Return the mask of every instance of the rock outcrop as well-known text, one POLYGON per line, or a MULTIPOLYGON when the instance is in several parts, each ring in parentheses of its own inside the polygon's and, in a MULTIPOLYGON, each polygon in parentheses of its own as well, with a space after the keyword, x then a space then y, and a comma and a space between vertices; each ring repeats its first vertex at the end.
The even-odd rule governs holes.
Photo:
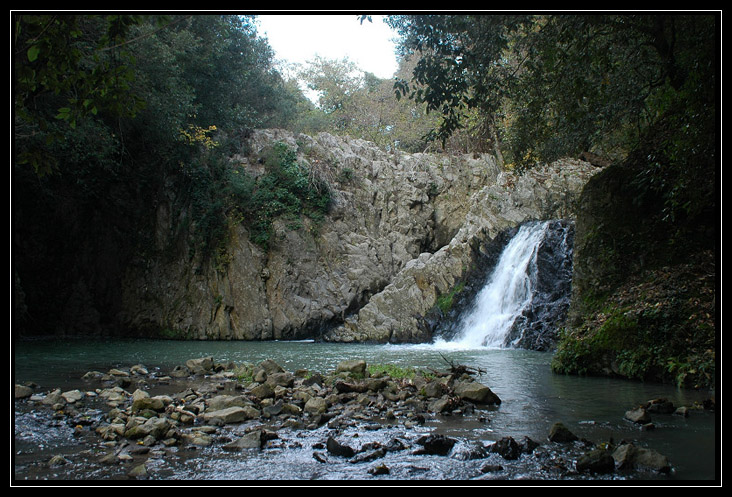
POLYGON ((233 156, 231 164, 257 174, 260 156, 275 143, 284 143, 296 151, 301 164, 330 184, 333 203, 328 215, 320 223, 304 217, 295 229, 286 219, 275 221, 268 251, 250 241, 245 222, 231 225, 226 266, 191 262, 188 246, 181 244, 172 258, 166 242, 182 223, 169 202, 160 202, 157 215, 156 246, 136 259, 127 272, 120 320, 130 329, 164 331, 170 336, 192 339, 235 339, 252 340, 322 338, 333 341, 421 342, 430 338, 421 321, 440 295, 448 291, 469 271, 483 246, 505 230, 529 220, 572 217, 574 203, 587 179, 598 170, 587 163, 567 160, 539 167, 520 176, 500 169, 491 156, 387 153, 369 142, 321 133, 314 137, 273 129, 252 132, 246 156, 233 156))

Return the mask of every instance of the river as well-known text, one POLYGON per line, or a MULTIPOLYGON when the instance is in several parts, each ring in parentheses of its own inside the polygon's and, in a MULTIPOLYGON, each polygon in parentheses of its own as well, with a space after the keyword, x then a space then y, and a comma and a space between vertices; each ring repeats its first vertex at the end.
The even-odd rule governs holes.
MULTIPOLYGON (((651 399, 665 397, 678 406, 691 405, 714 396, 711 392, 679 389, 669 385, 635 382, 616 379, 566 376, 553 374, 550 369, 551 353, 516 349, 495 348, 463 349, 424 345, 332 344, 313 342, 175 341, 147 340, 38 339, 14 341, 12 374, 15 383, 34 382, 42 389, 81 387, 81 375, 90 370, 106 371, 112 368, 141 364, 164 373, 192 358, 211 356, 218 362, 257 362, 271 358, 290 371, 302 368, 317 372, 330 372, 341 361, 355 358, 364 359, 371 364, 390 364, 421 369, 446 370, 446 360, 485 370, 480 381, 491 388, 503 402, 488 413, 489 422, 476 424, 470 421, 447 417, 437 422, 443 431, 487 443, 510 435, 518 439, 527 436, 539 441, 545 440, 552 423, 560 421, 581 437, 595 442, 629 440, 667 455, 674 471, 662 481, 713 481, 719 477, 718 416, 715 411, 693 410, 690 416, 654 415, 655 429, 645 431, 623 418, 624 412, 651 399)), ((242 466, 200 461, 194 467, 183 465, 162 476, 171 479, 260 479, 299 479, 299 473, 282 460, 248 472, 242 466)), ((17 465, 23 451, 27 460, 37 440, 22 440, 33 428, 19 426, 21 413, 16 403, 16 459, 16 478, 30 477, 17 465)), ((447 478, 460 480, 461 474, 446 469, 447 478)), ((334 469, 329 478, 348 478, 334 469)))

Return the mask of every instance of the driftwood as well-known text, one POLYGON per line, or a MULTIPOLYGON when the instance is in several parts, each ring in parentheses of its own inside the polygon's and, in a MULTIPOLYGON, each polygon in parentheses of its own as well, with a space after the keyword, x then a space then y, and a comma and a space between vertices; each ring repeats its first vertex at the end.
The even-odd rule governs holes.
POLYGON ((487 374, 485 370, 461 364, 455 364, 454 361, 447 359, 444 355, 440 354, 441 358, 450 366, 449 372, 439 372, 432 370, 435 375, 444 377, 445 376, 449 377, 447 384, 448 386, 452 385, 455 380, 466 374, 473 376, 487 374))

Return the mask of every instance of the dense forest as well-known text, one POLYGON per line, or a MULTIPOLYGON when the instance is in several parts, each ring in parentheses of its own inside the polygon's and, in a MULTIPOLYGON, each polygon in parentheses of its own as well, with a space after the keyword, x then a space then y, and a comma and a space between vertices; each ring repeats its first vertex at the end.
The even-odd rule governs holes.
MULTIPOLYGON (((307 134, 326 132, 366 139, 391 151, 491 152, 503 167, 520 171, 560 157, 581 157, 598 165, 622 164, 625 178, 618 201, 648 208, 650 222, 637 237, 627 236, 629 251, 615 257, 644 257, 640 246, 652 238, 659 261, 667 265, 716 247, 719 118, 720 18, 712 14, 630 14, 506 15, 393 15, 386 19, 399 38, 399 70, 392 81, 363 72, 349 60, 314 59, 304 67, 281 67, 266 39, 258 33, 256 15, 108 15, 21 13, 12 14, 13 155, 11 163, 13 334, 25 335, 93 332, 99 322, 114 331, 115 304, 119 301, 119 278, 129 257, 147 245, 155 204, 170 196, 181 207, 197 256, 215 257, 225 244, 230 222, 248 223, 258 243, 267 244, 267 217, 295 210, 316 216, 328 209, 327 190, 296 175, 284 158, 278 175, 259 181, 225 167, 227 158, 241 150, 249 131, 258 128, 282 128, 307 134), (109 314, 84 318, 81 308, 89 308, 79 296, 91 299, 109 314), (304 88, 317 92, 317 103, 305 98, 304 88)), ((354 29, 371 18, 353 15, 354 29)), ((577 351, 568 362, 582 362, 577 351)), ((596 309, 602 296, 592 295, 596 309)))

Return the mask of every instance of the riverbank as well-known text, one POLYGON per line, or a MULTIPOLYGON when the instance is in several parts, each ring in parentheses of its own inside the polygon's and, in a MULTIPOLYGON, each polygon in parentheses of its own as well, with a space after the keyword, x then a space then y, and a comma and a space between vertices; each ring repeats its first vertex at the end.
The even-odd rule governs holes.
MULTIPOLYGON (((15 482, 46 480, 64 481, 169 480, 381 480, 645 480, 668 481, 674 474, 673 462, 657 452, 622 440, 585 440, 556 425, 543 439, 499 435, 492 443, 468 435, 472 430, 449 431, 452 425, 490 427, 492 413, 500 409, 501 399, 485 384, 480 370, 453 364, 446 370, 420 370, 368 366, 363 360, 343 361, 331 372, 287 371, 271 359, 254 364, 215 363, 212 357, 191 360, 166 372, 139 365, 85 374, 83 389, 35 391, 27 386, 16 387, 15 482)), ((647 416, 684 416, 688 411, 660 412, 655 403, 643 407, 647 416)), ((642 417, 638 430, 653 430, 653 420, 642 417)), ((626 406, 629 412, 640 406, 626 406)))

